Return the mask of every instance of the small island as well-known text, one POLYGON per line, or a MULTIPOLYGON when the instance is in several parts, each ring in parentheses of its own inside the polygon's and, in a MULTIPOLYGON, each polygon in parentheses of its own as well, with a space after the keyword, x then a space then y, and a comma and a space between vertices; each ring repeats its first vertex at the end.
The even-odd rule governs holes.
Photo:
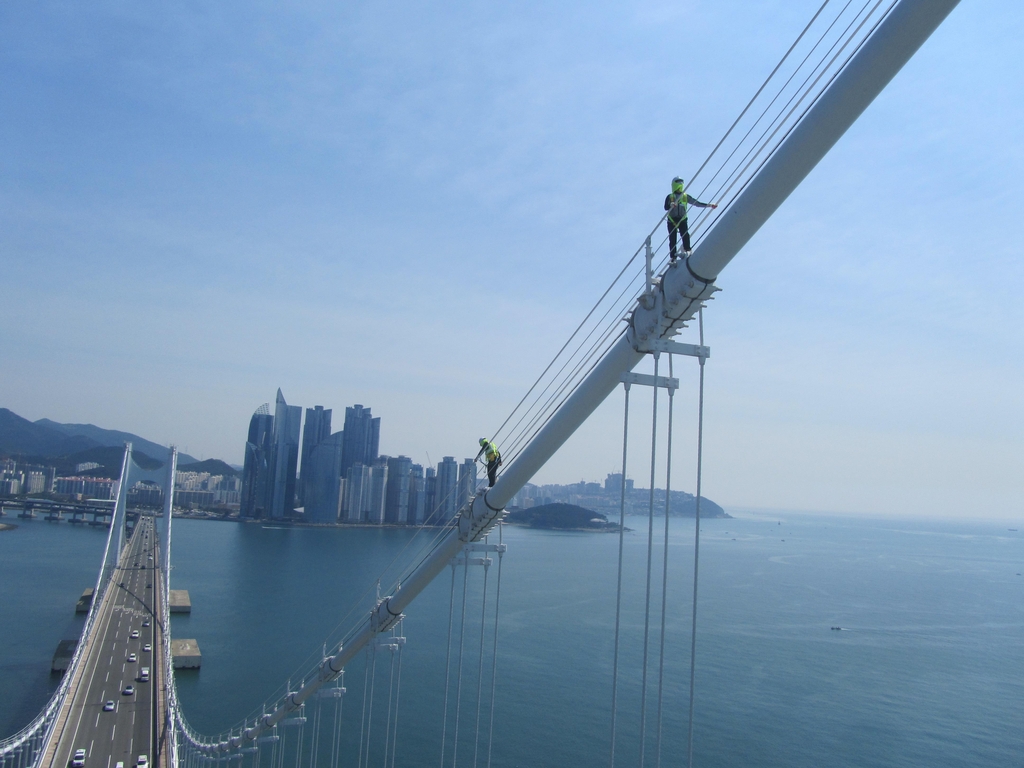
POLYGON ((618 524, 609 522, 605 515, 582 507, 566 503, 549 503, 525 509, 512 508, 509 512, 505 522, 540 529, 574 531, 592 530, 605 531, 618 530, 618 524))

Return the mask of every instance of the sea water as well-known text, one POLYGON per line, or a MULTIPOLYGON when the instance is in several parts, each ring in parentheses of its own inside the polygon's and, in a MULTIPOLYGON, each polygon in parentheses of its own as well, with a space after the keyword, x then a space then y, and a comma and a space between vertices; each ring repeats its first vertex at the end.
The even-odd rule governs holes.
MULTIPOLYGON (((703 521, 699 570, 693 750, 695 766, 1004 766, 1024 764, 1024 576, 1024 538, 1011 523, 893 521, 816 515, 736 513, 736 518, 703 521)), ((202 670, 177 675, 184 715, 198 731, 212 735, 258 713, 311 668, 375 602, 378 574, 385 593, 407 560, 429 543, 435 531, 298 528, 183 520, 174 522, 172 586, 190 590, 192 614, 173 616, 172 636, 197 638, 203 657, 202 670)), ((617 534, 552 532, 504 527, 492 758, 493 766, 555 767, 608 764, 618 545, 617 534)), ((487 764, 497 556, 492 554, 486 606, 481 604, 483 567, 445 571, 407 611, 399 688, 390 650, 358 655, 346 671, 342 716, 343 764, 354 763, 362 740, 371 764, 382 764, 389 708, 398 692, 396 765, 440 766, 444 722, 445 765, 452 763, 458 705, 457 765, 487 764), (367 669, 375 669, 372 711, 368 706, 367 669), (468 584, 465 619, 462 615, 463 584, 468 584), (484 626, 484 655, 480 657, 481 618, 484 626)), ((661 641, 662 519, 656 518, 649 601, 647 587, 647 519, 627 519, 620 635, 616 765, 638 765, 642 690, 646 687, 644 765, 656 765, 660 722, 662 764, 686 763, 694 541, 693 520, 671 520, 664 654, 661 641), (643 673, 645 633, 648 659, 646 685, 643 673)), ((98 532, 38 521, 21 521, 18 530, 0 533, 0 726, 7 735, 27 722, 53 688, 48 659, 60 638, 75 631, 74 602, 94 578, 104 542, 98 532)), ((308 703, 306 722, 333 717, 335 702, 308 703)), ((298 728, 283 732, 292 756, 298 728)), ((317 764, 328 766, 329 746, 320 747, 317 764)))

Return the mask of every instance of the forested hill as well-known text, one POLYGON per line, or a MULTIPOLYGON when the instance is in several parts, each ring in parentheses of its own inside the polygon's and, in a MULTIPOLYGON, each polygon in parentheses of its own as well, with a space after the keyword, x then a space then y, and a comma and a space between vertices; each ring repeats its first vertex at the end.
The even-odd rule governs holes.
POLYGON ((559 530, 608 530, 617 529, 617 524, 608 522, 605 515, 575 505, 563 503, 552 503, 525 509, 515 509, 510 511, 506 519, 507 522, 537 528, 559 530))

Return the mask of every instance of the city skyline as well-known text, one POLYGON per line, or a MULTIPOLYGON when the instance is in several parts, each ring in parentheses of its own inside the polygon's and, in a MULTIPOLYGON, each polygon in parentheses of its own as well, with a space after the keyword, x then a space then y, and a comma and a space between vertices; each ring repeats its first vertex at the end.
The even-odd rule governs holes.
POLYGON ((305 408, 305 420, 299 425, 300 406, 288 405, 282 390, 278 387, 274 415, 266 403, 257 408, 250 419, 245 447, 245 462, 239 484, 239 514, 242 519, 292 521, 319 524, 353 523, 422 525, 442 525, 454 518, 458 510, 476 494, 478 475, 475 459, 465 458, 460 465, 453 456, 444 456, 436 468, 415 463, 406 455, 391 456, 379 454, 381 418, 373 416, 372 409, 361 404, 345 407, 344 430, 331 433, 332 410, 321 405, 305 408))

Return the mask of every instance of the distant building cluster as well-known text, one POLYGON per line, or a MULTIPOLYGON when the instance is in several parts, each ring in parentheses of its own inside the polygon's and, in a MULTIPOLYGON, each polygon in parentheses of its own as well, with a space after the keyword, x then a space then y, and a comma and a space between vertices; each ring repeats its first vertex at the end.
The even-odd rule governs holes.
POLYGON ((59 495, 72 496, 83 499, 109 500, 115 498, 117 481, 109 478, 99 478, 87 476, 74 476, 72 477, 57 477, 55 483, 54 492, 59 495))
POLYGON ((321 524, 354 523, 409 525, 446 524, 477 490, 477 470, 475 460, 466 458, 459 464, 454 457, 444 457, 437 467, 424 467, 405 456, 393 457, 379 454, 380 418, 372 416, 371 409, 358 404, 346 408, 343 429, 332 433, 332 410, 317 406, 305 409, 305 419, 300 431, 302 408, 288 405, 279 389, 273 414, 265 403, 251 417, 246 445, 240 497, 242 518, 299 521, 321 524))
POLYGON ((206 472, 197 472, 185 471, 176 473, 174 501, 175 506, 201 508, 224 507, 240 504, 242 482, 238 477, 225 475, 216 475, 206 472))
MULTIPOLYGON (((625 494, 623 494, 623 477, 621 473, 607 474, 604 483, 582 481, 578 483, 560 485, 556 484, 542 485, 526 484, 513 498, 508 507, 526 509, 551 503, 568 503, 601 513, 610 517, 617 516, 624 500, 626 514, 647 514, 650 502, 650 488, 635 488, 633 479, 625 478, 625 494)), ((682 514, 692 506, 694 495, 680 490, 672 490, 670 494, 671 514, 682 514)), ((662 515, 666 499, 664 489, 655 488, 655 514, 662 515)))
POLYGON ((53 489, 56 471, 53 467, 27 464, 20 464, 12 460, 5 460, 0 465, 0 495, 16 496, 20 495, 50 493, 53 489))

